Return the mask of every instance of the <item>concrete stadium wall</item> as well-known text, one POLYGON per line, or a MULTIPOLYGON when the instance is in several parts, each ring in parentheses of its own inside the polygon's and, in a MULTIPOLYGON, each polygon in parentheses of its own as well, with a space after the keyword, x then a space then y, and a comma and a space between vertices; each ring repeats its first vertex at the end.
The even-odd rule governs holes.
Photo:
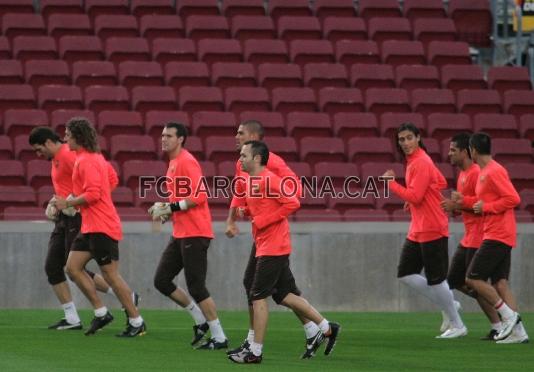
MULTIPOLYGON (((407 223, 293 223, 292 227, 293 247, 291 263, 298 285, 306 298, 320 310, 359 311, 391 311, 436 310, 430 303, 399 283, 396 278, 397 261, 407 228, 407 223)), ((1 222, 0 227, 0 308, 57 308, 58 304, 48 283, 43 269, 51 223, 1 222)), ((170 237, 170 226, 165 226, 162 233, 151 233, 151 223, 124 223, 125 238, 120 244, 120 269, 124 278, 142 297, 141 308, 177 308, 168 299, 159 294, 153 285, 153 276, 160 256, 170 237)), ((222 223, 214 223, 216 236, 209 250, 208 288, 220 309, 246 309, 246 303, 241 282, 251 245, 250 229, 247 224, 240 225, 243 233, 237 238, 229 239, 224 236, 222 223)), ((519 225, 518 248, 513 251, 511 284, 522 310, 534 311, 534 225, 519 225)), ((451 256, 462 234, 462 224, 451 224, 451 236, 449 240, 449 248, 451 256)), ((89 304, 76 287, 72 284, 74 300, 79 308, 90 308, 89 304)), ((477 310, 474 301, 456 292, 465 310, 477 310)), ((111 307, 119 307, 118 301, 105 294, 102 299, 111 307)), ((179 285, 186 288, 182 273, 178 280, 179 285)), ((91 269, 98 271, 95 264, 91 262, 91 269)))

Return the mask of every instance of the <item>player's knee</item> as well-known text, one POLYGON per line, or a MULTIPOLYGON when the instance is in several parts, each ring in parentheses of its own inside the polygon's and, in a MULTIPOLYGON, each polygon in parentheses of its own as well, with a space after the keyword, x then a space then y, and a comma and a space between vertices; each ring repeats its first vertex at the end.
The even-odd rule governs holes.
POLYGON ((154 287, 161 293, 166 296, 170 296, 174 291, 176 287, 172 281, 162 276, 156 274, 156 275, 153 282, 154 283, 154 287))
POLYGON ((189 293, 194 300, 198 303, 202 302, 204 300, 209 297, 210 297, 210 295, 206 287, 203 285, 199 283, 199 284, 192 285, 188 287, 188 289, 189 293))
POLYGON ((498 291, 496 292, 502 293, 508 289, 508 284, 506 280, 504 279, 502 279, 493 284, 493 287, 498 291))
POLYGON ((46 264, 45 267, 45 272, 47 276, 47 279, 50 285, 55 285, 60 283, 66 281, 66 278, 65 273, 62 267, 58 267, 53 265, 46 264))

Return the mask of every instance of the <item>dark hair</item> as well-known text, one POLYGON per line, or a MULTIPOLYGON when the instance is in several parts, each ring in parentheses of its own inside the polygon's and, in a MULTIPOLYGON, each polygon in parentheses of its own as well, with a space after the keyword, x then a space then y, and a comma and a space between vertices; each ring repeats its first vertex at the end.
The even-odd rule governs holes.
POLYGON ((29 145, 43 145, 48 139, 55 143, 62 143, 60 136, 50 128, 48 127, 39 126, 32 129, 32 130, 29 136, 29 145))
POLYGON ((470 138, 469 145, 476 150, 478 154, 483 155, 491 155, 491 137, 487 134, 482 132, 478 132, 473 134, 470 138))
POLYGON ((457 134, 452 137, 451 142, 455 143, 457 148, 461 150, 466 150, 469 157, 470 159, 471 157, 471 153, 469 147, 469 143, 471 135, 466 132, 462 132, 457 134))
POLYGON ((178 137, 182 137, 184 138, 181 146, 185 145, 188 134, 188 131, 185 125, 181 123, 173 122, 168 122, 165 126, 165 128, 172 128, 176 129, 176 136, 178 137))
MULTIPOLYGON (((409 122, 404 122, 406 123, 401 124, 397 131, 395 135, 395 140, 396 146, 398 150, 402 156, 405 156, 404 152, 403 152, 401 147, 398 142, 398 134, 403 131, 409 131, 413 133, 413 134, 417 136, 421 136, 421 132, 420 131, 413 123, 409 122)), ((427 150, 423 143, 422 139, 420 137, 419 142, 419 147, 423 149, 426 153, 428 151, 427 150)))
POLYGON ((258 134, 259 139, 263 141, 264 135, 264 130, 263 126, 261 122, 257 120, 249 120, 242 122, 241 125, 247 127, 247 128, 249 132, 258 134))
POLYGON ((254 157, 258 155, 262 156, 261 157, 261 160, 260 165, 265 166, 267 165, 269 157, 269 150, 267 146, 264 142, 258 141, 248 141, 243 144, 246 145, 251 145, 252 156, 254 157))
POLYGON ((87 118, 79 117, 74 117, 67 122, 66 127, 71 133, 72 139, 73 137, 77 144, 85 149, 90 152, 100 152, 97 133, 93 125, 87 118))

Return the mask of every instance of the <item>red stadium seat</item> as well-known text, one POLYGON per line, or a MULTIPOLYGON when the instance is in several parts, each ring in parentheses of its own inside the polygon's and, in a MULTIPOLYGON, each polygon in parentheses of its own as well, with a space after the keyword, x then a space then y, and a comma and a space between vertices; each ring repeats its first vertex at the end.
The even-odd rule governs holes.
POLYGON ((126 111, 130 109, 128 92, 125 87, 115 86, 90 86, 85 89, 85 107, 98 113, 98 112, 106 110, 124 110, 126 111))
POLYGON ((185 148, 198 160, 203 160, 204 158, 204 149, 202 144, 202 140, 198 137, 194 136, 188 136, 187 139, 185 148))
POLYGON ((28 134, 20 135, 13 138, 13 145, 15 157, 17 159, 24 163, 26 163, 31 160, 37 159, 37 156, 34 150, 28 141, 28 134))
POLYGON ((300 157, 301 161, 309 163, 312 166, 319 162, 329 161, 332 162, 341 162, 345 161, 345 151, 343 141, 339 138, 329 138, 305 137, 300 140, 300 157))
POLYGON ((37 59, 41 60, 46 59, 58 59, 58 54, 56 44, 52 37, 44 36, 17 36, 13 41, 13 57, 23 62, 33 59, 37 59))
POLYGON ((456 113, 455 97, 451 90, 443 89, 416 89, 411 92, 412 101, 412 108, 414 112, 420 113, 426 116, 430 114, 438 112, 443 113, 456 113))
POLYGON ((85 11, 91 18, 93 21, 98 15, 105 14, 112 14, 116 15, 121 14, 130 14, 129 5, 129 0, 85 0, 84 3, 85 7, 85 11))
POLYGON ((225 109, 237 115, 244 111, 270 111, 270 101, 268 92, 265 88, 247 87, 228 87, 225 92, 225 109))
POLYGON ((32 109, 7 109, 4 114, 4 133, 13 138, 16 136, 24 134, 28 135, 34 127, 41 126, 48 126, 48 118, 45 111, 32 109))
POLYGON ((112 158, 120 164, 122 164, 127 160, 154 160, 157 158, 155 145, 153 140, 150 136, 144 135, 134 135, 122 134, 120 135, 116 135, 111 138, 110 151, 112 158))
POLYGON ((262 0, 222 0, 222 11, 223 15, 229 18, 232 18, 232 22, 234 22, 236 16, 265 16, 265 11, 264 4, 262 0))
MULTIPOLYGON (((396 211, 401 211, 395 213, 400 214, 400 220, 410 220, 410 215, 409 211, 403 211, 405 201, 400 198, 396 194, 390 193, 388 197, 382 197, 376 200, 376 208, 385 211, 392 214, 396 211)), ((386 169, 391 169, 392 167, 382 168, 382 175, 386 169)), ((396 173, 396 177, 400 176, 400 173, 396 173)))
POLYGON ((473 127, 470 118, 467 114, 439 113, 433 113, 428 116, 428 124, 427 135, 441 141, 450 138, 460 132, 473 132, 473 127))
POLYGON ((392 138, 396 138, 396 133, 401 124, 408 122, 412 123, 424 133, 426 132, 424 117, 418 113, 383 113, 380 118, 380 132, 382 137, 392 138))
POLYGON ((340 18, 345 17, 353 17, 357 14, 352 0, 315 0, 314 5, 315 14, 322 22, 327 17, 336 17, 340 18))
POLYGON ((428 47, 429 43, 433 41, 452 42, 456 40, 456 30, 453 20, 446 18, 441 19, 435 18, 419 18, 414 21, 413 26, 413 35, 415 40, 419 40, 425 47, 428 47))
POLYGON ((187 37, 193 39, 194 41, 198 41, 202 39, 224 39, 230 37, 230 31, 228 21, 225 17, 221 16, 211 15, 202 16, 196 15, 186 18, 186 33, 187 37))
POLYGON ((377 114, 381 114, 387 112, 411 112, 407 91, 402 89, 374 88, 367 89, 365 102, 366 110, 377 114))
POLYGON ((295 221, 300 222, 337 222, 342 220, 342 215, 336 210, 326 209, 312 210, 306 209, 296 210, 295 217, 295 221))
POLYGON ((444 88, 452 90, 456 92, 463 89, 486 89, 487 86, 481 66, 477 65, 446 65, 441 67, 441 81, 444 88))
POLYGON ((0 160, 9 160, 13 159, 14 156, 12 143, 10 138, 6 135, 0 135, 0 160))
POLYGON ((519 138, 519 132, 518 125, 514 116, 512 115, 479 113, 474 115, 474 131, 478 132, 482 131, 488 134, 493 138, 519 138))
POLYGON ((367 40, 367 29, 363 19, 354 17, 327 17, 323 19, 323 38, 328 40, 333 43, 342 40, 367 40))
POLYGON ((278 87, 303 87, 303 79, 301 70, 299 66, 295 64, 265 63, 258 66, 258 81, 259 85, 267 89, 271 90, 278 87))
POLYGON ((492 140, 492 152, 496 161, 506 163, 510 163, 523 162, 528 163, 532 162, 532 147, 530 141, 526 139, 516 139, 496 138, 492 140))
POLYGON ((2 169, 2 172, 0 176, 0 185, 5 186, 14 186, 25 185, 26 181, 24 169, 22 162, 18 160, 0 160, 0 169, 2 169))
POLYGON ((530 114, 534 113, 534 91, 514 90, 509 90, 504 93, 504 111, 507 113, 512 114, 518 117, 525 114, 530 114))
POLYGON ((448 185, 448 187, 452 189, 456 187, 455 169, 454 169, 450 163, 436 163, 436 166, 438 169, 440 171, 447 181, 448 185))
POLYGON ((316 111, 317 107, 314 91, 310 88, 274 88, 272 91, 272 109, 280 112, 284 115, 292 111, 312 112, 316 111))
POLYGON ((51 118, 50 123, 53 130, 57 132, 61 136, 63 136, 65 132, 65 125, 71 118, 76 117, 83 117, 87 119, 92 123, 96 124, 95 116, 92 111, 84 110, 70 110, 60 109, 58 110, 54 110, 51 114, 51 118))
POLYGON ((420 18, 444 18, 447 16, 441 0, 404 0, 403 9, 404 16, 412 21, 416 20, 420 18))
POLYGON ((40 14, 14 13, 8 13, 2 17, 2 34, 9 38, 11 40, 17 36, 42 36, 46 35, 46 29, 44 19, 40 14))
POLYGON ((387 40, 412 40, 412 32, 410 22, 404 18, 373 18, 369 20, 368 33, 370 39, 380 44, 387 40))
POLYGON ((287 162, 293 162, 298 161, 298 157, 297 146, 294 138, 287 137, 269 137, 267 143, 268 141, 269 150, 274 153, 280 156, 287 162))
POLYGON ((470 115, 474 115, 478 113, 502 113, 501 98, 497 91, 487 90, 466 90, 458 91, 457 98, 458 112, 466 113, 470 115))
POLYGON ((313 176, 312 170, 309 164, 305 162, 286 162, 287 166, 294 172, 299 179, 302 179, 302 177, 309 178, 313 176))
POLYGON ((52 14, 48 19, 48 34, 58 40, 65 35, 76 36, 74 35, 83 36, 87 36, 92 34, 92 28, 90 20, 88 16, 84 14, 52 14))
POLYGON ((144 114, 148 111, 153 110, 170 111, 178 109, 176 95, 174 91, 171 87, 139 86, 132 89, 131 102, 133 110, 139 111, 144 114))
POLYGON ((266 63, 289 63, 289 55, 287 47, 283 41, 279 40, 247 39, 244 43, 243 53, 244 61, 252 63, 256 65, 266 63))
MULTIPOLYGON (((335 189, 342 190, 348 176, 349 177, 359 177, 360 173, 357 166, 349 162, 343 162, 322 161, 316 163, 314 167, 314 173, 318 180, 318 185, 320 186, 329 184, 333 185, 335 189)), ((356 186, 358 189, 362 185, 356 185, 351 184, 351 190, 356 186)))
POLYGON ((24 84, 24 78, 23 74, 22 65, 18 60, 0 60, 0 84, 24 84))
POLYGON ((0 18, 7 13, 34 13, 35 11, 33 5, 33 0, 2 0, 0 3, 0 18))
POLYGON ((59 42, 59 50, 60 58, 69 63, 72 63, 78 61, 94 61, 103 60, 105 57, 101 41, 98 37, 92 36, 62 36, 59 42))
POLYGON ((249 63, 236 63, 232 62, 228 63, 224 62, 217 62, 212 65, 211 77, 212 79, 212 85, 225 89, 231 87, 256 87, 256 83, 255 70, 253 65, 249 63))
POLYGON ((37 159, 28 161, 27 166, 27 184, 31 186, 36 190, 43 186, 48 186, 52 185, 51 174, 51 161, 45 160, 41 160, 37 159))
POLYGON ((342 88, 324 87, 319 92, 319 102, 320 110, 331 115, 341 112, 360 112, 365 111, 361 90, 352 88, 342 88))
POLYGON ((139 30, 141 36, 147 39, 151 42, 157 38, 181 38, 185 36, 184 27, 182 23, 181 18, 176 15, 147 14, 141 17, 139 24, 140 24, 139 30))
POLYGON ((190 15, 218 15, 220 14, 217 0, 181 0, 176 2, 176 6, 178 15, 183 19, 187 19, 190 15))
POLYGON ((134 190, 140 187, 139 180, 140 177, 153 177, 157 178, 165 176, 167 169, 167 165, 164 161, 156 160, 126 160, 122 166, 123 176, 123 184, 128 187, 134 190))
POLYGON ((348 141, 348 158, 349 162, 355 162, 358 164, 362 164, 366 162, 392 162, 395 160, 394 155, 394 150, 390 139, 384 138, 353 138, 348 141))
POLYGON ((142 38, 126 37, 117 38, 115 37, 110 37, 106 42, 105 52, 108 60, 117 64, 124 61, 150 61, 150 54, 147 40, 142 38))
POLYGON ((145 15, 150 14, 171 15, 176 13, 173 0, 131 0, 131 13, 137 17, 140 17, 145 15))
POLYGON ((185 86, 210 86, 210 79, 208 66, 203 62, 168 62, 165 66, 165 84, 172 87, 178 93, 179 89, 185 86))
POLYGON ((137 19, 131 15, 100 15, 95 18, 94 27, 95 35, 104 41, 112 37, 131 38, 135 38, 139 36, 139 29, 137 19))
POLYGON ((448 6, 449 17, 454 20, 460 40, 475 44, 475 45, 489 47, 491 43, 490 39, 492 31, 492 24, 493 16, 490 8, 490 4, 488 0, 473 0, 469 1, 457 0, 450 0, 448 6))
POLYGON ((268 2, 268 14, 276 21, 282 16, 289 16, 293 17, 304 16, 312 16, 312 11, 307 0, 294 0, 290 1, 282 0, 272 0, 268 2))
POLYGON ((386 40, 382 45, 382 62, 388 64, 396 66, 403 65, 422 65, 426 63, 426 60, 422 43, 418 41, 387 40, 386 40))
POLYGON ((525 114, 520 117, 519 122, 519 129, 521 137, 527 138, 528 139, 532 141, 534 141, 534 114, 525 114))
POLYGON ((57 13, 62 14, 79 14, 84 13, 83 6, 79 1, 75 0, 41 0, 40 8, 41 12, 46 19, 48 19, 53 16, 57 13))
POLYGON ((375 17, 401 17, 401 11, 397 0, 359 0, 359 16, 364 18, 367 21, 375 17))
POLYGON ((69 69, 66 62, 58 60, 45 60, 41 61, 27 61, 25 64, 25 72, 26 82, 37 88, 43 85, 49 85, 53 84, 62 85, 69 85, 71 81, 70 80, 69 69))
MULTIPOLYGON (((391 169, 395 172, 395 179, 400 182, 405 183, 405 167, 402 163, 374 162, 369 162, 361 164, 361 170, 360 175, 362 187, 367 182, 372 178, 374 183, 378 186, 378 190, 380 190, 381 196, 384 189, 385 181, 380 181, 379 178, 384 174, 386 170, 391 169)), ((378 208, 382 209, 385 203, 381 202, 378 208)))
POLYGON ((43 209, 39 207, 31 207, 25 206, 23 207, 18 206, 14 207, 6 207, 3 212, 4 220, 9 221, 37 221, 41 222, 41 220, 45 220, 46 218, 43 212, 43 209))
POLYGON ((184 39, 158 38, 152 41, 152 59, 162 64, 166 64, 170 62, 185 62, 196 61, 196 47, 193 41, 189 39, 184 39))
POLYGON ((276 112, 266 112, 250 111, 246 111, 241 113, 239 117, 241 123, 248 120, 257 120, 262 123, 265 133, 265 135, 269 138, 273 136, 276 137, 286 136, 285 126, 283 117, 280 113, 276 112))
POLYGON ((130 91, 137 86, 161 86, 164 82, 162 69, 159 63, 155 62, 150 62, 127 61, 119 63, 118 72, 120 85, 124 86, 130 91))
POLYGON ((139 135, 144 134, 144 129, 142 117, 139 112, 129 111, 103 111, 98 114, 98 132, 109 141, 112 136, 122 134, 134 134, 139 135))
POLYGON ((510 163, 506 165, 506 168, 514 186, 518 192, 527 189, 534 189, 534 164, 524 163, 510 163))
POLYGON ((203 39, 198 42, 198 59, 210 65, 216 62, 242 62, 242 53, 241 46, 237 40, 204 39, 203 39))
POLYGON ((234 113, 226 112, 200 111, 194 113, 192 116, 192 133, 202 138, 206 138, 208 136, 234 136, 236 131, 236 119, 234 113))
POLYGON ((339 87, 343 88, 349 86, 347 71, 344 65, 340 64, 326 63, 308 63, 303 67, 304 75, 304 82, 306 86, 313 88, 316 92, 322 88, 327 87, 339 87))
POLYGON ((333 117, 333 121, 334 137, 341 138, 347 142, 350 138, 357 137, 378 137, 379 133, 377 119, 375 115, 371 113, 354 113, 338 112, 333 117))
POLYGON ((332 133, 332 128, 329 117, 326 113, 306 112, 289 112, 286 117, 286 124, 288 135, 299 141, 302 137, 331 137, 332 133))
POLYGON ((222 92, 219 88, 213 87, 182 87, 179 92, 179 100, 180 108, 183 110, 191 113, 197 111, 224 111, 224 106, 222 92))
POLYGON ((467 65, 472 63, 469 51, 469 45, 464 42, 433 41, 428 44, 427 55, 428 63, 440 67, 444 65, 451 64, 467 65))
POLYGON ((133 207, 134 203, 134 195, 132 189, 128 187, 118 186, 113 190, 111 194, 113 202, 116 208, 133 207))
POLYGON ((339 63, 343 63, 349 68, 355 64, 379 64, 380 60, 378 48, 377 44, 373 41, 361 40, 341 40, 336 43, 336 59, 339 63))
POLYGON ((92 85, 109 85, 107 86, 117 85, 118 81, 116 71, 113 63, 105 61, 79 61, 72 64, 72 79, 75 85, 79 86, 81 88, 85 88, 92 85))
POLYGON ((269 17, 265 16, 249 16, 237 15, 232 18, 231 27, 231 32, 232 38, 240 40, 242 42, 249 39, 275 39, 277 34, 275 28, 273 20, 269 17))
POLYGON ((163 128, 167 123, 172 121, 183 124, 188 127, 190 127, 189 122, 189 117, 187 113, 179 111, 147 111, 145 115, 146 118, 145 123, 145 132, 159 142, 162 132, 163 128))
POLYGON ((0 116, 5 110, 12 109, 32 109, 36 107, 35 102, 35 98, 34 94, 33 89, 30 85, 24 84, 18 85, 9 84, 5 85, 0 85, 0 116))
POLYGON ((334 52, 332 44, 326 40, 294 40, 290 42, 290 57, 292 62, 301 66, 302 67, 309 63, 331 63, 335 62, 334 52))
POLYGON ((440 144, 437 139, 433 138, 425 137, 427 138, 422 138, 422 142, 425 144, 427 154, 431 157, 434 162, 436 162, 447 161, 448 157, 446 153, 442 160, 442 151, 440 145, 440 144))
POLYGON ((413 65, 400 65, 402 66, 397 66, 395 70, 396 82, 397 87, 410 91, 414 89, 436 89, 440 87, 439 73, 437 67, 433 66, 413 65))
POLYGON ((11 57, 11 51, 10 44, 7 38, 3 36, 0 36, 0 58, 3 59, 10 59, 11 57))
POLYGON ((305 194, 303 198, 300 199, 300 203, 301 205, 299 211, 303 212, 311 213, 309 212, 322 213, 326 208, 326 198, 321 198, 315 197, 310 194, 305 194))
POLYGON ((521 209, 524 210, 531 212, 529 213, 534 213, 534 189, 525 189, 520 192, 521 204, 521 209))
POLYGON ((205 144, 205 149, 206 159, 214 162, 218 163, 222 161, 236 161, 237 156, 237 152, 235 147, 236 141, 234 137, 223 136, 223 137, 214 136, 206 137, 205 144))
POLYGON ((354 209, 348 209, 344 211, 343 217, 344 221, 349 222, 380 222, 389 221, 389 213, 379 210, 370 209, 366 210, 354 209))
POLYGON ((395 222, 407 222, 411 221, 411 216, 409 211, 406 211, 402 209, 396 209, 398 210, 394 210, 391 214, 391 220, 395 222))
POLYGON ((321 39, 322 35, 320 22, 316 17, 310 16, 282 16, 278 18, 278 38, 290 42, 296 40, 314 40, 321 39))
POLYGON ((391 88, 395 87, 395 81, 393 67, 389 65, 371 64, 353 64, 350 71, 351 85, 364 91, 370 88, 391 88))
POLYGON ((357 197, 351 198, 347 196, 340 198, 330 198, 328 204, 329 208, 340 211, 341 213, 345 213, 348 210, 360 210, 365 211, 370 210, 374 210, 376 202, 375 198, 371 195, 367 195, 367 197, 357 197))
POLYGON ((38 103, 40 108, 50 113, 51 112, 58 109, 83 109, 84 107, 81 89, 76 86, 67 86, 45 85, 38 88, 38 103))
POLYGON ((531 90, 532 88, 528 69, 526 67, 494 66, 489 68, 488 75, 488 82, 490 89, 494 89, 498 91, 502 94, 508 90, 531 90))

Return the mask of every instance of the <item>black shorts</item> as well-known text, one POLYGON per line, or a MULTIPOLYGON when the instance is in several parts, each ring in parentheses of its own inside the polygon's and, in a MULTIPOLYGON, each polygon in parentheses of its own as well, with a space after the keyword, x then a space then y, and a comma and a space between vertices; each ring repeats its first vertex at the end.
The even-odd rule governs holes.
POLYGON ((465 285, 465 281, 467 270, 472 260, 478 249, 479 248, 468 248, 464 247, 460 244, 457 249, 452 259, 447 278, 448 284, 451 289, 460 289, 465 285))
POLYGON ((447 278, 448 264, 448 237, 444 237, 428 242, 420 243, 414 242, 407 239, 404 244, 399 263, 397 277, 400 278, 408 275, 419 274, 424 269, 428 285, 435 285, 441 283, 447 278))
POLYGON ((79 213, 72 217, 67 216, 62 213, 60 213, 54 227, 49 239, 47 256, 45 262, 45 271, 47 275, 49 283, 53 285, 58 284, 66 280, 64 269, 72 243, 79 232, 81 224, 81 218, 79 213))
POLYGON ((475 254, 467 271, 467 278, 486 281, 490 279, 493 284, 497 283, 499 280, 504 279, 508 280, 510 271, 511 261, 511 247, 499 241, 491 240, 484 240, 481 246, 475 254))
POLYGON ((104 233, 87 233, 85 234, 79 233, 73 242, 71 249, 73 251, 79 251, 90 252, 92 257, 96 261, 99 266, 103 266, 109 264, 113 261, 119 261, 118 241, 113 239, 104 233))
POLYGON ((243 284, 245 289, 248 301, 249 306, 251 306, 252 302, 250 298, 250 293, 254 279, 254 276, 256 268, 256 248, 255 244, 253 244, 244 274, 243 280, 243 284))
POLYGON ((276 303, 280 304, 286 296, 290 293, 300 296, 301 292, 297 287, 292 273, 290 269, 289 260, 289 255, 281 256, 265 256, 257 257, 253 283, 250 292, 249 297, 251 301, 263 299, 271 296, 276 303))

